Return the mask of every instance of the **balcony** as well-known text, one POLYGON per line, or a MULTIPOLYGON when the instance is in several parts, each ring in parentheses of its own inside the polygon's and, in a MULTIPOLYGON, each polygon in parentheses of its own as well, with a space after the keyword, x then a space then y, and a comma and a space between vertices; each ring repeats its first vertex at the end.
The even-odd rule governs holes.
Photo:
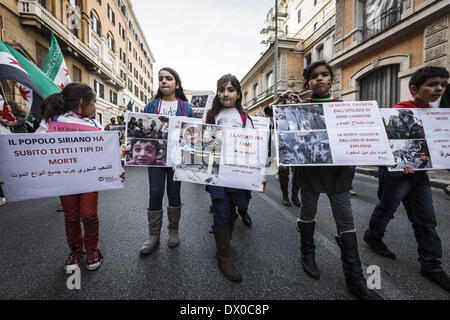
POLYGON ((22 25, 35 26, 42 31, 54 32, 67 46, 67 48, 62 47, 61 49, 72 54, 85 65, 88 70, 98 72, 98 75, 111 85, 117 89, 125 89, 125 83, 114 71, 109 64, 90 47, 77 38, 69 28, 47 10, 39 4, 38 0, 18 0, 18 10, 22 25))
POLYGON ((402 8, 403 10, 402 0, 393 4, 391 8, 381 13, 377 18, 372 20, 373 21, 366 22, 362 30, 362 37, 364 42, 377 35, 401 21, 402 8))

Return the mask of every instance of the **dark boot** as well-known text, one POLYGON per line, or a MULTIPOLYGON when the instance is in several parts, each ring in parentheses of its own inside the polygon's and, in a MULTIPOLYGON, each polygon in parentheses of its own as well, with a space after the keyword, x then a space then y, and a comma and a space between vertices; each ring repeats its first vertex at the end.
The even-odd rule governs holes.
POLYGON ((221 271, 226 278, 232 281, 239 282, 243 279, 240 273, 233 264, 231 256, 230 239, 230 228, 231 227, 227 226, 222 228, 214 228, 214 233, 216 244, 217 251, 216 256, 218 262, 218 266, 221 271))
POLYGON ((378 254, 387 258, 395 260, 396 258, 395 254, 390 251, 382 240, 373 240, 365 236, 364 235, 363 240, 372 250, 378 254))
POLYGON ((341 258, 346 284, 349 292, 358 298, 364 300, 384 300, 381 296, 377 294, 375 290, 371 290, 367 288, 366 280, 364 279, 359 256, 356 232, 344 232, 340 237, 336 236, 336 240, 341 250, 341 258))
POLYGON ((443 271, 433 272, 428 271, 422 268, 421 269, 421 275, 427 279, 433 282, 434 282, 440 286, 445 290, 450 293, 450 279, 448 275, 443 271))
POLYGON ((299 208, 301 207, 301 202, 298 197, 299 189, 295 184, 293 184, 292 191, 292 198, 291 198, 293 205, 299 208))
POLYGON ((290 207, 291 205, 291 203, 289 199, 288 186, 289 185, 281 185, 281 188, 283 196, 282 201, 283 205, 290 207))
MULTIPOLYGON (((238 219, 237 214, 235 214, 231 217, 230 217, 229 221, 230 221, 229 225, 230 239, 231 241, 232 237, 233 231, 236 220, 238 219)), ((213 229, 214 231, 214 228, 213 229)))
POLYGON ((320 279, 320 273, 317 267, 315 260, 315 250, 314 237, 315 221, 311 222, 302 222, 298 220, 297 222, 300 235, 301 264, 305 272, 311 277, 315 279, 320 279))
POLYGON ((250 216, 249 215, 247 210, 241 210, 239 209, 238 211, 240 216, 241 216, 243 223, 248 227, 250 227, 252 225, 252 221, 250 216))

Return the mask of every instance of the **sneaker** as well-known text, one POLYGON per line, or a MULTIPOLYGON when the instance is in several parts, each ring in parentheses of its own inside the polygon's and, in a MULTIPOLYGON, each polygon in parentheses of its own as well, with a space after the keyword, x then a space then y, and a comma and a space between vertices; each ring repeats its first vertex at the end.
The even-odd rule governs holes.
POLYGON ((425 270, 421 268, 421 272, 422 276, 431 281, 436 283, 440 286, 445 290, 449 292, 450 292, 450 279, 447 274, 443 271, 435 272, 430 272, 425 270))
POLYGON ((99 249, 92 249, 87 251, 87 258, 86 265, 86 269, 91 271, 94 270, 98 269, 101 265, 103 257, 99 249))
POLYGON ((78 267, 82 259, 83 255, 83 251, 79 249, 73 249, 69 255, 65 263, 64 268, 66 270, 72 270, 78 267))
POLYGON ((61 202, 57 208, 57 212, 63 212, 63 208, 61 202))
POLYGON ((380 255, 390 259, 396 259, 396 258, 395 254, 390 251, 382 240, 374 240, 370 239, 365 236, 364 235, 363 239, 370 248, 375 252, 380 255))
POLYGON ((350 191, 350 195, 352 196, 356 196, 357 194, 355 191, 351 190, 350 191))
POLYGON ((4 197, 0 197, 0 206, 6 204, 6 199, 4 197))

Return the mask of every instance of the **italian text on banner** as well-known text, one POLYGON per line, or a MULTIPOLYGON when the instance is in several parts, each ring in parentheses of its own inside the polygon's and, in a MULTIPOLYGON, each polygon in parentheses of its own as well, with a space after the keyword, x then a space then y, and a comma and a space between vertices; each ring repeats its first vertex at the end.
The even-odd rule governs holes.
POLYGON ((4 181, 2 187, 6 198, 9 202, 106 190, 123 188, 120 176, 121 168, 118 136, 116 132, 97 132, 57 133, 35 134, 10 134, 0 135, 0 180, 4 181))
POLYGON ((191 120, 187 120, 181 123, 174 179, 175 180, 217 186, 258 191, 264 190, 262 183, 265 173, 265 166, 267 158, 269 133, 267 130, 261 130, 245 128, 226 128, 218 125, 204 124, 191 120))
POLYGON ((394 165, 394 160, 376 101, 359 101, 357 102, 339 102, 283 105, 273 106, 274 116, 275 136, 278 164, 284 166, 319 166, 354 165, 394 165))
POLYGON ((450 112, 446 109, 422 108, 403 109, 403 108, 382 109, 381 112, 388 137, 397 166, 388 170, 393 171, 401 171, 407 165, 411 167, 415 170, 427 170, 450 169, 450 112))

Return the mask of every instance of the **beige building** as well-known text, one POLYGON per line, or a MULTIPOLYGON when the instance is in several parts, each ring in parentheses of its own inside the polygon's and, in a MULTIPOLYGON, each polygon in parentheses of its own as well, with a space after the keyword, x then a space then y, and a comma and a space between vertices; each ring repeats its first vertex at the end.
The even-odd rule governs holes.
POLYGON ((377 100, 380 107, 390 107, 400 100, 406 100, 411 98, 408 86, 409 79, 414 71, 426 65, 440 66, 450 69, 450 46, 449 39, 450 27, 450 2, 443 0, 407 0, 379 1, 374 4, 370 1, 336 0, 336 27, 334 47, 334 53, 330 63, 335 68, 337 76, 334 87, 335 92, 340 92, 341 97, 345 100, 377 100))
MULTIPOLYGON (((428 65, 442 66, 450 70, 450 0, 391 0, 371 1, 349 0, 316 0, 312 1, 294 0, 279 0, 279 20, 278 94, 288 88, 298 93, 303 98, 311 93, 303 89, 302 70, 312 62, 324 59, 333 67, 335 78, 332 89, 332 96, 346 100, 377 100, 379 107, 390 107, 400 100, 406 100, 410 98, 408 83, 413 72, 419 68, 428 65)), ((273 46, 274 32, 274 8, 269 11, 262 32, 267 36, 263 41, 267 46, 262 56, 241 81, 244 94, 244 101, 250 114, 261 113, 264 107, 273 101, 273 88, 274 50, 273 46)))
MULTIPOLYGON (((141 112, 153 94, 153 71, 154 57, 136 18, 131 2, 126 0, 2 0, 0 4, 0 39, 11 45, 39 67, 41 67, 48 52, 51 31, 55 34, 63 53, 72 80, 87 83, 97 92, 97 119, 105 126, 111 117, 124 114, 130 101, 135 105, 133 111, 141 112)), ((20 102, 22 98, 12 82, 8 81, 5 85, 8 97, 20 102)))
MULTIPOLYGON (((277 85, 278 95, 288 89, 297 93, 303 97, 309 93, 303 89, 303 68, 315 60, 331 58, 333 46, 333 38, 335 15, 335 0, 312 1, 294 0, 280 0, 278 4, 278 29, 279 45, 277 85)), ((261 44, 266 44, 266 48, 261 57, 248 72, 241 81, 244 96, 243 103, 249 113, 263 115, 264 107, 273 102, 274 90, 274 61, 275 11, 272 7, 267 14, 267 18, 260 33, 266 35, 261 44)))

